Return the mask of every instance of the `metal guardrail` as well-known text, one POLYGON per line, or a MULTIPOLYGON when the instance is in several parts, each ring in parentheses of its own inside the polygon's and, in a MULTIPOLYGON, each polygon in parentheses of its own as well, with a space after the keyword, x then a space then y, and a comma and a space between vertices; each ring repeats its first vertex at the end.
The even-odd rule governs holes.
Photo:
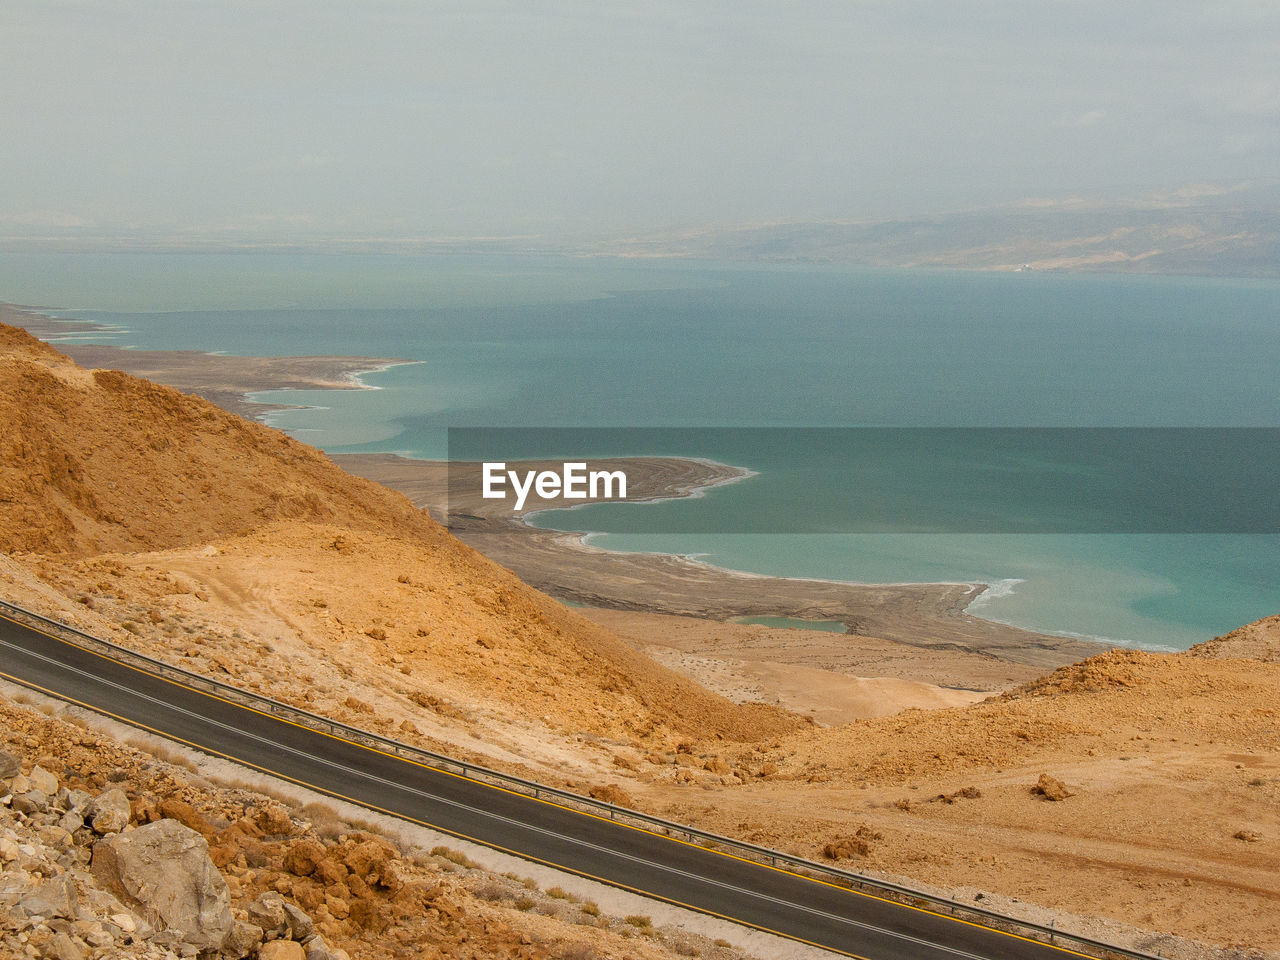
POLYGON ((367 747, 372 747, 422 764, 523 793, 536 799, 554 800, 612 820, 640 825, 646 830, 714 849, 719 848, 757 862, 811 876, 944 915, 965 918, 999 930, 1084 952, 1105 960, 1124 958, 1135 960, 1160 960, 1159 956, 1106 943, 1048 925, 1018 919, 973 905, 709 832, 586 796, 543 784, 396 741, 206 677, 118 645, 0 599, 0 613, 94 651, 223 698, 367 747))

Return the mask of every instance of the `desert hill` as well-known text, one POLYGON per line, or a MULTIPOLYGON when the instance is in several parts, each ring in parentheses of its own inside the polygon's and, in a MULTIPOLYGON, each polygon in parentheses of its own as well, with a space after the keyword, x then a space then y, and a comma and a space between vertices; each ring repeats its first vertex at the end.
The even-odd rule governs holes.
MULTIPOLYGON (((16 327, 0 327, 0 547, 1 552, 45 557, 43 571, 93 605, 94 585, 122 577, 126 568, 180 567, 184 549, 194 574, 182 588, 165 579, 165 603, 148 606, 145 618, 172 631, 157 651, 172 656, 219 630, 180 629, 176 600, 227 588, 211 583, 224 563, 208 560, 231 548, 241 554, 236 577, 248 593, 278 591, 277 583, 310 570, 304 597, 270 598, 295 629, 274 630, 280 680, 292 674, 291 663, 345 656, 347 673, 375 662, 396 670, 406 694, 428 702, 440 689, 521 709, 534 705, 545 721, 595 729, 623 727, 635 733, 669 729, 674 735, 742 739, 783 732, 801 721, 772 708, 735 705, 644 657, 603 629, 579 617, 452 537, 400 494, 342 472, 323 454, 274 430, 227 413, 202 399, 115 371, 88 371, 16 327)), ((223 657, 244 656, 230 648, 223 657)))
POLYGON ((1241 627, 1226 634, 1191 648, 1187 653, 1192 656, 1220 659, 1233 658, 1245 658, 1280 664, 1280 614, 1241 627))

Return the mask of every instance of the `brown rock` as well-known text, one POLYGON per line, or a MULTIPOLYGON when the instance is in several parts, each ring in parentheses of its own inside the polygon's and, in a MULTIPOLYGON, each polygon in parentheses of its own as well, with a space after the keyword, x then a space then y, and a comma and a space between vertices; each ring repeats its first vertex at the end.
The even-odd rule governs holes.
POLYGON ((259 812, 256 818, 256 824, 262 831, 264 835, 274 836, 291 835, 296 831, 292 820, 284 809, 278 806, 273 805, 265 808, 259 812))
POLYGON ((233 922, 232 928, 222 947, 223 956, 230 958, 241 958, 249 956, 263 943, 264 935, 262 928, 254 924, 237 920, 233 922))
POLYGON ((331 887, 345 882, 348 872, 344 866, 327 856, 318 862, 312 874, 317 881, 327 887, 331 887))
POLYGON ((347 849, 342 856, 343 862, 352 874, 368 881, 375 881, 386 864, 397 857, 398 851, 383 839, 371 838, 362 841, 347 849))
POLYGON ((163 818, 151 799, 143 797, 137 797, 131 803, 131 819, 138 824, 146 824, 163 818))
POLYGON ((258 955, 259 960, 307 960, 306 953, 302 944, 287 940, 276 940, 265 943, 259 948, 258 955))
POLYGON ((352 874, 347 877, 345 884, 351 896, 355 898, 364 898, 372 895, 372 891, 370 885, 357 874, 352 874))
POLYGON ((235 862, 240 853, 240 849, 232 843, 220 843, 210 846, 210 857, 215 866, 222 870, 231 864, 235 862))
POLYGON ((58 780, 53 774, 40 765, 35 765, 28 776, 35 788, 50 797, 54 796, 59 788, 58 780))
POLYGON ((306 955, 306 960, 339 960, 347 955, 343 952, 337 951, 330 947, 323 937, 319 935, 314 935, 303 944, 306 955))
POLYGON ((10 780, 18 776, 21 771, 21 764, 18 757, 8 752, 0 750, 0 780, 10 780))
POLYGON ((1043 772, 1039 777, 1037 783, 1030 788, 1032 793, 1050 801, 1062 801, 1074 795, 1062 781, 1043 772))
POLYGON ((866 857, 870 855, 872 842, 881 839, 882 835, 863 825, 858 827, 856 831, 852 836, 839 839, 824 846, 823 851, 823 856, 831 860, 848 859, 856 857, 866 857))
POLYGON ((634 807, 635 801, 623 788, 616 784, 606 784, 592 787, 588 794, 593 798, 608 803, 625 807, 634 807))
POLYGON ((386 929, 390 922, 384 907, 375 900, 368 898, 358 900, 350 905, 349 920, 365 932, 376 935, 381 933, 386 929))
POLYGON ((85 950, 78 944, 65 932, 59 932, 44 947, 41 951, 41 956, 47 960, 85 960, 86 954, 85 950))
POLYGON ((99 834, 107 834, 121 831, 128 825, 132 810, 128 796, 118 787, 104 792, 95 798, 89 808, 89 815, 86 819, 92 826, 93 830, 99 834))
POLYGON ((289 929, 289 919, 284 898, 276 891, 267 891, 262 894, 247 907, 249 921, 263 929, 265 939, 269 941, 285 936, 289 929))
POLYGON ((390 860, 381 868, 376 878, 376 886, 380 889, 392 893, 396 892, 405 884, 399 860, 390 860))
POLYGON ((324 904, 324 890, 314 883, 306 883, 295 886, 294 897, 302 908, 313 913, 324 904))
POLYGON ((973 786, 969 786, 949 794, 940 794, 930 799, 930 802, 941 802, 947 804, 953 804, 959 799, 976 799, 982 796, 981 791, 977 788, 973 786))
POLYGON ((425 909, 443 893, 443 886, 438 883, 430 883, 426 881, 412 881, 404 885, 394 896, 394 902, 408 909, 420 912, 425 909))
POLYGON ((223 836, 231 841, 244 837, 259 839, 264 836, 263 830, 247 817, 243 817, 230 825, 223 833, 223 836))
POLYGON ((323 847, 318 843, 309 839, 303 839, 293 844, 285 856, 283 863, 285 869, 297 876, 310 876, 315 873, 320 863, 325 860, 326 855, 323 847))
POLYGON ((211 838, 216 831, 206 818, 190 804, 184 801, 176 799, 165 799, 160 802, 158 809, 162 818, 171 818, 199 833, 207 840, 211 838))

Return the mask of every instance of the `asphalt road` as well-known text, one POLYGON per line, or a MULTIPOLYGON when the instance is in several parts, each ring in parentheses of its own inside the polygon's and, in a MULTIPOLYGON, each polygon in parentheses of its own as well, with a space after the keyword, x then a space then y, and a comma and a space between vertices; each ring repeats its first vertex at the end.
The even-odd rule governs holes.
POLYGON ((537 862, 848 955, 875 960, 1062 958, 1076 953, 816 881, 434 769, 270 716, 126 665, 0 616, 0 676, 75 702, 203 750, 342 798, 537 862))

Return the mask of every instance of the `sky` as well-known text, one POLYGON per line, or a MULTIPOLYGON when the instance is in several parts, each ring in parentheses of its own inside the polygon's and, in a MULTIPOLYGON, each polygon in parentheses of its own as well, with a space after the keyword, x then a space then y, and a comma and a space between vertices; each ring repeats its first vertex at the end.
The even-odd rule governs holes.
POLYGON ((893 218, 1048 198, 1138 196, 1202 184, 1271 179, 1280 171, 1280 4, 1270 0, 1021 0, 784 0, 512 0, 249 0, 0 0, 0 236, 381 237, 612 237, 742 223, 893 218))

